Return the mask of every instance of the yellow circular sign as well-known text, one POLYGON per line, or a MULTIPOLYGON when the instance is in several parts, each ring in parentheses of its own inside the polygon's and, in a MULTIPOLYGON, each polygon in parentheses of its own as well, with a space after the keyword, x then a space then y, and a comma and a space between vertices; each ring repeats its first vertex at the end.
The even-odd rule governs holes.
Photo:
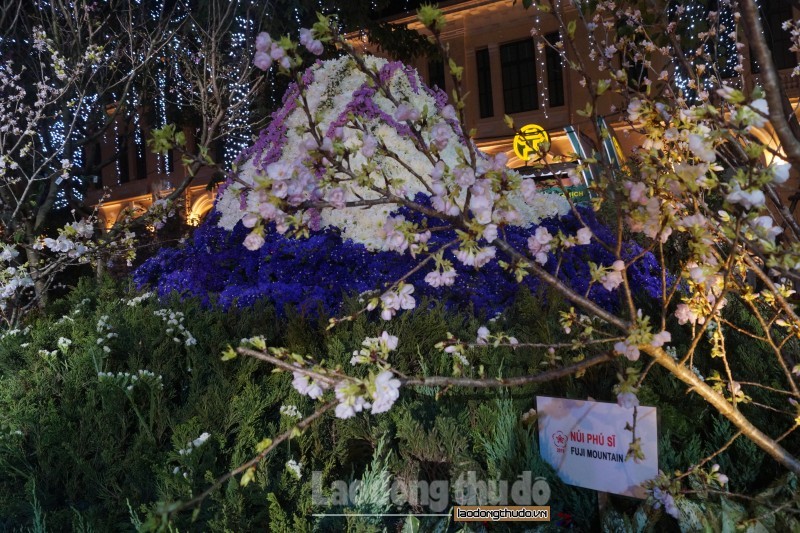
POLYGON ((550 142, 549 136, 545 130, 540 126, 535 124, 529 124, 522 127, 519 133, 514 137, 513 148, 516 155, 524 161, 527 161, 533 153, 537 152, 541 144, 550 142))

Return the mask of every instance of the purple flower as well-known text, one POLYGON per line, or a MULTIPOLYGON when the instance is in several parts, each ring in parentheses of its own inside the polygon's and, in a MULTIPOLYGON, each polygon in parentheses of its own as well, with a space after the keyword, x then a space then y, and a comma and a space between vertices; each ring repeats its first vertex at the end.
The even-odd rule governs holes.
POLYGON ((258 52, 266 52, 270 48, 272 44, 272 40, 270 36, 267 32, 262 32, 257 35, 255 47, 258 52))
POLYGON ((395 111, 394 117, 397 121, 401 122, 406 121, 415 121, 419 120, 420 116, 419 111, 411 106, 402 103, 398 105, 395 111))
POLYGON ((264 71, 269 70, 272 64, 273 60, 270 55, 265 52, 260 51, 255 54, 255 57, 253 62, 256 67, 264 71))

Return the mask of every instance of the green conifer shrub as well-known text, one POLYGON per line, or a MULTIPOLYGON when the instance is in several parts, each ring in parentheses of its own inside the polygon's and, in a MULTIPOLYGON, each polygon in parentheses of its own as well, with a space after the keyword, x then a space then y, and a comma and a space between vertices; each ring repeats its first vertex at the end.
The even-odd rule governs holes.
MULTIPOLYGON (((312 514, 371 509, 391 513, 427 512, 421 505, 387 503, 383 489, 388 480, 454 481, 470 471, 480 480, 514 479, 525 470, 548 480, 552 510, 577 530, 594 530, 600 523, 631 531, 678 526, 674 520, 636 500, 612 496, 601 516, 595 492, 565 485, 539 457, 534 422, 520 417, 535 406, 536 394, 612 401, 616 374, 632 363, 620 360, 605 368, 591 368, 581 375, 513 389, 404 388, 396 405, 384 415, 339 420, 328 414, 302 434, 277 448, 258 466, 254 481, 243 488, 235 478, 210 495, 196 511, 173 514, 168 525, 163 519, 170 504, 197 496, 220 476, 252 457, 259 442, 289 429, 296 420, 280 411, 291 404, 305 417, 314 411, 315 403, 293 390, 291 376, 247 357, 221 362, 220 354, 227 345, 258 334, 270 345, 323 357, 345 366, 366 336, 378 336, 386 327, 403 340, 393 354, 395 367, 403 372, 447 376, 453 369, 453 357, 434 347, 448 332, 468 342, 490 317, 453 313, 426 303, 388 323, 363 315, 328 331, 326 318, 292 314, 282 319, 266 304, 240 312, 204 308, 191 300, 166 302, 124 294, 117 282, 83 283, 17 333, 5 333, 0 340, 0 531, 130 531, 168 527, 175 531, 418 531, 454 531, 461 527, 444 518, 326 519, 312 514), (325 494, 334 480, 363 481, 368 489, 352 506, 314 505, 311 482, 314 470, 320 473, 325 494), (297 462, 300 477, 286 464, 297 462)), ((654 367, 639 394, 642 403, 660 407, 660 464, 664 471, 687 468, 721 446, 734 434, 732 428, 677 385, 667 374, 654 367)), ((730 487, 745 494, 787 495, 797 480, 778 477, 779 467, 743 438, 714 460, 730 478, 730 487)), ((493 322, 492 329, 534 342, 551 342, 560 335, 559 300, 552 294, 522 294, 513 307, 493 322)), ((556 355, 529 348, 468 349, 466 375, 513 376, 539 372, 561 362, 556 355)), ((677 502, 686 513, 682 523, 714 526, 767 513, 765 506, 699 493, 677 502)), ((742 337, 737 350, 753 380, 779 372, 753 340, 742 337)), ((712 374, 715 362, 709 358, 696 363, 703 376, 712 374)), ((786 517, 770 515, 771 527, 795 527, 786 517)), ((770 424, 770 411, 753 411, 760 423, 770 424)), ((495 524, 492 531, 517 531, 511 525, 495 524)), ((747 313, 732 301, 730 312, 747 313)), ((598 353, 587 347, 581 357, 598 353)), ((555 521, 542 530, 558 529, 555 521)))

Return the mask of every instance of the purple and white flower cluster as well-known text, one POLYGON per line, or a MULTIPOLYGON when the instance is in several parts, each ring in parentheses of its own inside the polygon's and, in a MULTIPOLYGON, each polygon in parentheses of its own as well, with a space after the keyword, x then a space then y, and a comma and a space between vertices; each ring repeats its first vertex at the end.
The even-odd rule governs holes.
MULTIPOLYGON (((284 105, 253 147, 243 153, 236 178, 223 187, 216 203, 220 226, 230 230, 240 221, 250 230, 243 243, 251 251, 264 246, 266 225, 272 223, 278 233, 299 234, 329 226, 340 228, 344 238, 366 245, 370 249, 416 254, 427 250, 430 229, 389 214, 401 205, 413 203, 418 192, 429 196, 432 208, 444 219, 466 216, 475 232, 461 235, 459 244, 451 253, 461 263, 479 268, 495 257, 496 250, 491 245, 503 225, 527 226, 554 215, 564 215, 570 207, 562 196, 539 193, 513 171, 506 168, 506 154, 488 156, 477 151, 461 132, 457 113, 441 94, 425 87, 415 71, 399 63, 368 56, 363 58, 364 70, 349 57, 317 63, 301 77, 301 82, 288 92, 284 105)), ((389 291, 381 298, 382 316, 389 320, 397 310, 414 306, 413 287, 407 285, 403 291, 389 291)), ((453 284, 455 271, 442 262, 425 279, 434 287, 453 284)), ((267 67, 276 44, 264 34, 257 40, 257 63, 267 67)), ((317 48, 310 30, 301 31, 301 43, 313 51, 317 48)))

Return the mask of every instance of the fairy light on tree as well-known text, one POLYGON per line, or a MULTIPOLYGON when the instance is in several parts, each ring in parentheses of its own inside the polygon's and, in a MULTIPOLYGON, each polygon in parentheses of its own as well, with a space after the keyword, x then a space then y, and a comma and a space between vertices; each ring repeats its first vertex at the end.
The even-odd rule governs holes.
POLYGON ((720 66, 720 73, 722 77, 729 78, 734 76, 741 71, 742 57, 736 45, 737 41, 737 29, 733 11, 730 5, 730 0, 726 0, 721 6, 719 13, 718 50, 722 51, 723 57, 720 66))
MULTIPOLYGON (((167 124, 167 103, 166 99, 167 91, 167 79, 165 68, 157 63, 156 63, 158 70, 156 77, 156 83, 157 89, 156 93, 155 118, 155 122, 154 127, 161 128, 167 124)), ((164 11, 164 0, 157 0, 153 5, 151 16, 154 21, 158 20, 164 11)), ((157 154, 158 172, 165 173, 172 169, 167 169, 167 160, 165 155, 157 154)))
MULTIPOLYGON (((250 81, 243 76, 242 69, 247 67, 241 63, 241 50, 246 49, 253 31, 253 22, 248 14, 252 3, 248 1, 244 13, 235 17, 235 29, 231 35, 231 46, 229 56, 231 67, 235 72, 232 73, 232 79, 236 80, 232 85, 230 98, 233 106, 238 107, 244 104, 250 96, 250 81)), ((229 166, 236 158, 249 144, 249 124, 247 113, 239 112, 230 119, 230 133, 224 141, 224 163, 229 166)))
MULTIPOLYGON (((535 52, 535 58, 537 71, 536 75, 538 82, 539 95, 538 96, 545 118, 549 118, 548 114, 549 100, 549 88, 546 82, 546 67, 545 63, 546 55, 546 47, 548 46, 544 37, 540 37, 536 43, 535 52)), ((541 36, 541 29, 540 18, 537 9, 537 14, 535 20, 535 25, 541 36)))
POLYGON ((741 57, 736 45, 736 25, 730 0, 721 0, 706 5, 696 1, 671 4, 670 17, 681 26, 679 33, 686 61, 695 68, 694 72, 687 72, 676 60, 675 85, 688 102, 696 102, 702 91, 708 92, 714 89, 719 78, 731 78, 741 71, 741 57))

